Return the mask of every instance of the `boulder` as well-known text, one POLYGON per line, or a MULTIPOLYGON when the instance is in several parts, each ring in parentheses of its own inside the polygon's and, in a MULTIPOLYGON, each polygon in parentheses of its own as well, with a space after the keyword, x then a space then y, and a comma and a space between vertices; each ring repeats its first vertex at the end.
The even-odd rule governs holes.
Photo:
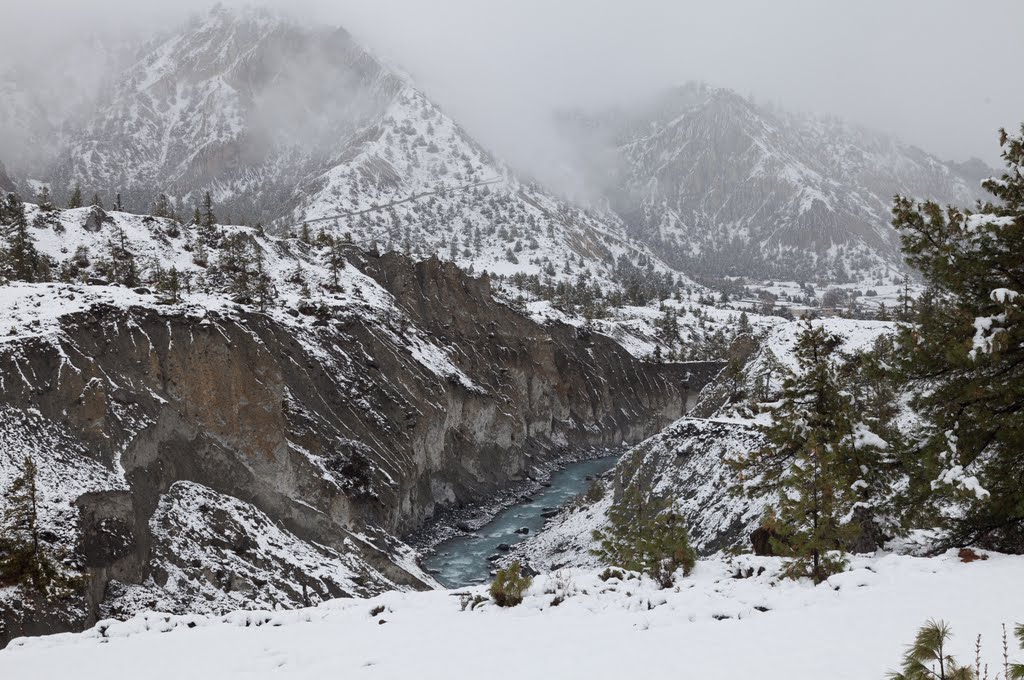
POLYGON ((751 544, 755 555, 760 556, 773 556, 772 543, 771 545, 772 538, 777 538, 777 533, 768 528, 763 526, 754 530, 750 535, 751 544))
POLYGON ((84 226, 87 231, 94 232, 99 232, 105 223, 112 223, 113 219, 98 205, 93 205, 90 209, 84 226))

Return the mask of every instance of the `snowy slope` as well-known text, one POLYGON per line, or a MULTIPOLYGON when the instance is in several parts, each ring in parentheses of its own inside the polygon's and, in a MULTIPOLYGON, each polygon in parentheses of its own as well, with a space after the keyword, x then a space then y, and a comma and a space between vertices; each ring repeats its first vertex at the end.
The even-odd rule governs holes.
POLYGON ((597 568, 601 563, 590 551, 597 546, 592 532, 607 528, 607 514, 613 502, 629 487, 672 500, 686 519, 692 545, 699 555, 709 555, 734 546, 747 547, 749 533, 759 525, 765 508, 773 500, 768 497, 753 499, 733 497, 729 490, 736 480, 723 461, 745 455, 764 446, 764 439, 753 422, 747 420, 683 418, 625 454, 613 470, 594 482, 602 491, 599 500, 593 500, 590 493, 578 499, 549 521, 542 531, 515 545, 509 554, 497 563, 504 564, 517 560, 543 572, 569 567, 597 568))
MULTIPOLYGON (((1000 625, 1019 622, 1021 558, 997 555, 968 565, 949 554, 930 559, 886 555, 855 559, 850 570, 815 588, 808 582, 777 581, 778 561, 768 558, 702 561, 675 589, 659 590, 649 580, 600 580, 595 572, 569 570, 536 579, 524 603, 515 609, 500 609, 489 602, 466 611, 452 592, 389 593, 368 601, 331 601, 314 608, 288 612, 239 612, 216 618, 147 614, 125 622, 104 622, 83 634, 19 640, 0 654, 0 672, 6 677, 34 680, 69 676, 94 680, 142 672, 154 680, 186 677, 247 678, 521 678, 525 677, 670 679, 679 677, 862 680, 881 677, 898 666, 904 647, 927 618, 945 618, 955 633, 949 652, 973 664, 975 635, 982 634, 984 661, 1001 670, 1000 625), (736 579, 736 571, 757 575, 736 579)), ((1020 662, 1024 654, 1011 643, 1010 660, 1020 662)), ((487 596, 483 587, 459 592, 487 596)))

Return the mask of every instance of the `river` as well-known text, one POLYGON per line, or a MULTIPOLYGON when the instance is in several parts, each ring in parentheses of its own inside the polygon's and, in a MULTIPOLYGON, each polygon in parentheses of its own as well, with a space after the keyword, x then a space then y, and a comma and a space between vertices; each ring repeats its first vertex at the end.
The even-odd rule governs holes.
MULTIPOLYGON (((461 535, 438 544, 435 550, 424 562, 424 566, 446 587, 455 588, 490 582, 492 566, 488 558, 501 552, 499 546, 506 545, 510 546, 523 541, 542 528, 546 520, 542 515, 545 511, 560 508, 577 495, 584 493, 590 485, 590 478, 600 475, 614 467, 621 454, 569 464, 551 476, 550 487, 543 488, 529 501, 512 506, 500 512, 489 522, 474 533, 461 535)), ((689 411, 696 405, 698 395, 688 395, 685 410, 689 411)))
POLYGON ((453 588, 489 582, 491 567, 488 557, 499 553, 499 546, 505 544, 510 546, 528 538, 528 534, 516 532, 526 528, 531 535, 541 529, 545 522, 543 511, 561 507, 574 497, 586 491, 591 483, 590 479, 605 472, 614 466, 620 456, 615 455, 570 464, 552 475, 549 487, 543 488, 529 501, 512 506, 500 512, 488 523, 472 534, 457 536, 438 545, 434 553, 424 560, 426 568, 446 587, 453 588))

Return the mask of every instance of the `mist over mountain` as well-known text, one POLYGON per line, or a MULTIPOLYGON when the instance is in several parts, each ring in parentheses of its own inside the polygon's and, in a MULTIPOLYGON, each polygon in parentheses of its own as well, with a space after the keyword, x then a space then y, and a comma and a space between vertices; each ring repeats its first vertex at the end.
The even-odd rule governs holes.
POLYGON ((148 212, 165 195, 171 216, 188 219, 209 191, 222 222, 260 224, 279 233, 294 233, 304 226, 415 255, 440 254, 467 267, 503 273, 576 279, 578 273, 612 286, 613 271, 636 265, 655 276, 680 280, 641 243, 627 237, 624 223, 610 212, 584 210, 519 177, 485 149, 400 72, 383 64, 343 29, 311 26, 270 10, 217 8, 148 44, 125 70, 108 75, 109 91, 94 100, 94 109, 84 122, 66 132, 56 162, 40 164, 34 178, 49 183, 56 201, 63 204, 76 186, 110 204, 117 196, 127 211, 148 212))
POLYGON ((599 268, 625 251, 657 253, 677 270, 705 277, 732 275, 834 279, 885 276, 901 269, 895 236, 888 226, 888 203, 897 192, 957 203, 973 202, 986 172, 982 163, 948 164, 898 140, 836 119, 793 114, 760 105, 729 90, 693 84, 659 93, 613 112, 583 111, 560 116, 543 173, 556 192, 590 207, 590 215, 539 186, 521 181, 423 93, 409 77, 384 64, 343 29, 299 23, 272 10, 218 8, 135 49, 119 43, 93 50, 93 69, 54 103, 59 81, 26 81, 9 72, 0 139, 18 140, 0 150, 17 176, 46 181, 59 203, 77 186, 110 202, 117 194, 126 208, 144 213, 164 193, 174 213, 187 218, 209 190, 224 220, 293 228, 307 221, 411 252, 440 252, 464 264, 539 274, 547 265, 536 255, 553 252, 556 270, 578 257, 599 268))
POLYGON ((138 35, 106 32, 100 34, 78 35, 56 45, 42 58, 25 60, 25 55, 13 56, 0 66, 0 153, 12 174, 24 176, 45 176, 64 148, 76 135, 87 118, 92 115, 103 100, 111 96, 110 87, 112 81, 132 60, 141 43, 138 35))
MULTIPOLYGON (((890 198, 896 193, 968 204, 980 196, 979 182, 992 173, 980 162, 946 163, 898 139, 832 118, 792 114, 725 89, 693 83, 637 100, 614 111, 580 111, 559 115, 542 166, 524 169, 526 174, 545 178, 555 193, 592 208, 591 217, 541 188, 521 181, 404 75, 387 66, 343 29, 297 22, 272 9, 219 7, 140 46, 94 39, 67 47, 56 63, 68 63, 87 52, 89 68, 63 88, 54 67, 46 77, 10 69, 2 83, 8 94, 0 111, 0 154, 17 177, 44 180, 60 202, 78 185, 110 202, 118 194, 128 209, 145 212, 164 193, 177 213, 186 218, 209 189, 226 221, 274 224, 289 229, 308 219, 390 247, 445 253, 464 263, 493 267, 519 259, 523 243, 538 251, 554 226, 561 244, 580 239, 595 244, 610 237, 618 246, 600 245, 598 261, 628 249, 655 250, 678 270, 713 278, 725 274, 842 280, 888 275, 900 269, 897 240, 888 225, 890 198), (409 197, 464 188, 475 198, 467 202, 452 196, 405 204, 409 197), (503 205, 498 219, 479 208, 482 193, 503 205), (341 221, 322 218, 370 210, 377 213, 341 221), (500 187, 479 184, 502 179, 500 187)), ((577 248, 560 247, 556 265, 563 267, 569 254, 595 260, 577 248)), ((538 273, 541 262, 524 270, 538 273)))
POLYGON ((587 185, 598 188, 616 214, 629 226, 631 235, 652 247, 677 268, 704 276, 742 275, 766 278, 829 278, 845 282, 851 274, 881 276, 900 268, 899 242, 889 224, 892 195, 901 194, 956 204, 971 204, 982 195, 980 180, 995 173, 978 160, 962 164, 945 163, 926 152, 884 134, 832 118, 799 115, 758 104, 731 91, 693 83, 665 93, 635 107, 600 114, 564 113, 557 123, 576 150, 574 164, 587 185))
POLYGON ((384 70, 341 29, 302 27, 265 10, 233 11, 221 7, 140 51, 141 59, 113 78, 114 90, 99 103, 80 131, 72 136, 49 175, 59 193, 78 183, 109 197, 119 191, 127 205, 145 211, 158 193, 166 193, 186 206, 197 203, 198 192, 212 190, 228 216, 252 221, 281 213, 297 182, 318 168, 377 111, 399 86, 399 80, 384 70))

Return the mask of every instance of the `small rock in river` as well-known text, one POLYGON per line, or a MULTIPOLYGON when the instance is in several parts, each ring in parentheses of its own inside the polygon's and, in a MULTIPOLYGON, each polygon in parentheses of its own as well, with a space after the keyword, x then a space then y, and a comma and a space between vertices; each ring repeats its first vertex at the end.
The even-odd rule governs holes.
POLYGON ((520 535, 527 535, 530 533, 530 529, 527 527, 522 527, 518 529, 513 532, 520 535))

